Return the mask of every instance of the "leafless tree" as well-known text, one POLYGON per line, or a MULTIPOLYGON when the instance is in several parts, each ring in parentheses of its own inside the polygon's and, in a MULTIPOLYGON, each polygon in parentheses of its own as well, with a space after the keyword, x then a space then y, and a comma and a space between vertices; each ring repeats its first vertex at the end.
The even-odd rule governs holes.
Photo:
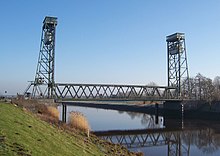
POLYGON ((220 100, 220 76, 216 76, 213 81, 214 91, 214 100, 220 100))
POLYGON ((193 78, 190 78, 189 81, 189 83, 185 83, 189 85, 184 87, 183 88, 182 92, 185 92, 184 88, 185 89, 186 87, 189 91, 189 96, 192 98, 203 100, 207 100, 210 101, 214 100, 215 88, 212 82, 212 79, 206 77, 199 73, 193 78))

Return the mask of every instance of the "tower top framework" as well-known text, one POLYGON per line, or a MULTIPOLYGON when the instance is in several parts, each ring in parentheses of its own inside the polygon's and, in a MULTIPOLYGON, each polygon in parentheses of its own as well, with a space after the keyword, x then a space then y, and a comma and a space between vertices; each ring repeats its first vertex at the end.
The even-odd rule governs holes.
POLYGON ((175 33, 166 37, 167 47, 167 56, 168 62, 167 60, 168 66, 168 87, 175 87, 177 88, 176 93, 178 97, 183 97, 189 96, 189 74, 187 60, 186 49, 185 38, 185 34, 183 33, 175 33))

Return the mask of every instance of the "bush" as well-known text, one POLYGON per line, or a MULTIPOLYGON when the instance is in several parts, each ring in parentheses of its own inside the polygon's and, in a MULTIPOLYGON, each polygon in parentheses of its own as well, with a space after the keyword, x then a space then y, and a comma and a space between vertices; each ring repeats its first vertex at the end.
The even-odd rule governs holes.
POLYGON ((57 108, 52 106, 47 106, 47 110, 49 115, 57 119, 59 119, 59 112, 57 108))
POLYGON ((73 111, 74 112, 70 112, 69 119, 69 125, 74 128, 81 130, 87 133, 89 137, 89 132, 90 128, 89 124, 86 118, 83 114, 79 112, 73 111))

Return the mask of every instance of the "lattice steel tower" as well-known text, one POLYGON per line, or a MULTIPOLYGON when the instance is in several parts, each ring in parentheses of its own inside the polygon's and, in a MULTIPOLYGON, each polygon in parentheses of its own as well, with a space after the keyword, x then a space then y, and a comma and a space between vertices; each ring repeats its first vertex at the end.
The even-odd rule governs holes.
POLYGON ((177 87, 176 93, 178 97, 189 97, 189 76, 187 60, 186 52, 185 39, 185 34, 183 33, 176 33, 166 37, 167 47, 168 68, 168 86, 177 87))
POLYGON ((43 22, 42 33, 40 46, 40 50, 37 67, 34 83, 33 81, 32 84, 33 86, 32 97, 36 97, 38 96, 48 98, 53 98, 54 94, 54 88, 55 82, 54 78, 54 74, 55 48, 55 35, 57 23, 57 18, 55 17, 45 17, 44 21, 43 22))

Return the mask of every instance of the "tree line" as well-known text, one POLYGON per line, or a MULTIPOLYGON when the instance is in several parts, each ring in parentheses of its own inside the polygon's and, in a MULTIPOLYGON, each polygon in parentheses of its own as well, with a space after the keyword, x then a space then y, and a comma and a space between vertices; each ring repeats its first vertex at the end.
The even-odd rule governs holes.
POLYGON ((209 78, 202 75, 203 74, 198 73, 195 77, 191 77, 188 81, 185 80, 182 82, 183 84, 181 89, 182 95, 183 96, 187 95, 189 98, 203 100, 213 101, 220 100, 220 76, 216 76, 213 80, 209 78))

